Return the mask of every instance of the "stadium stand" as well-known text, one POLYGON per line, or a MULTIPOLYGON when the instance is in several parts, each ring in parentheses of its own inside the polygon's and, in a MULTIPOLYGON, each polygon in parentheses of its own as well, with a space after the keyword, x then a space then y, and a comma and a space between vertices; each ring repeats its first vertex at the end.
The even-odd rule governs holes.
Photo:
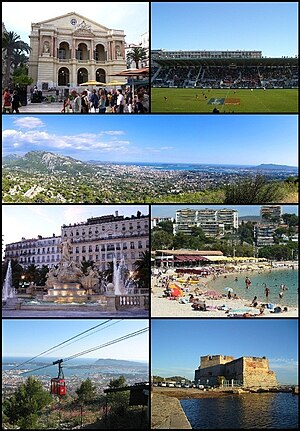
POLYGON ((261 51, 254 51, 252 55, 247 52, 247 55, 241 55, 242 51, 231 52, 230 58, 225 56, 223 52, 223 57, 217 57, 217 53, 208 51, 198 56, 193 52, 187 52, 183 51, 178 53, 157 50, 152 52, 152 75, 151 82, 153 87, 200 88, 269 88, 298 88, 298 58, 268 58, 257 55, 261 51))

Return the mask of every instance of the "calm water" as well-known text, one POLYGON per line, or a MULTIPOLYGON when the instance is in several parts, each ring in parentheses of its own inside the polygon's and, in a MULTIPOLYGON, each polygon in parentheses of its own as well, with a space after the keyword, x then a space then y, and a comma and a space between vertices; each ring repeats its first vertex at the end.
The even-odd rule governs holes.
POLYGON ((193 429, 249 429, 253 428, 282 429, 291 429, 298 428, 298 396, 287 393, 271 394, 267 393, 265 394, 248 394, 227 396, 216 398, 212 398, 181 400, 180 402, 185 413, 193 429))
POLYGON ((209 283, 209 287, 222 293, 227 293, 224 290, 225 287, 229 287, 233 288, 233 293, 235 293, 242 298, 252 300, 256 295, 259 301, 266 302, 265 292, 264 294, 265 287, 262 283, 266 283, 270 291, 269 297, 267 302, 290 306, 298 306, 298 270, 277 270, 277 269, 270 272, 263 272, 259 274, 255 272, 237 274, 238 281, 234 281, 236 276, 231 275, 227 275, 227 277, 221 276, 216 280, 209 283), (280 286, 281 283, 285 284, 288 289, 284 294, 282 299, 279 298, 280 286), (246 289, 245 284, 245 279, 247 275, 252 283, 249 289, 246 289))

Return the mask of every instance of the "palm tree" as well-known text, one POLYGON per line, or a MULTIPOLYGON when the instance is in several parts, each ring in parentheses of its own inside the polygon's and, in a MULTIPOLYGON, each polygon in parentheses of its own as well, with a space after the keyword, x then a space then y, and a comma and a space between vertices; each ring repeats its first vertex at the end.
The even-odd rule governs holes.
POLYGON ((25 275, 25 279, 30 282, 35 283, 38 278, 38 275, 39 271, 36 265, 34 264, 30 264, 27 268, 24 274, 25 275))
POLYGON ((14 59, 15 55, 19 55, 23 52, 29 53, 31 49, 29 45, 20 39, 20 36, 11 31, 3 33, 2 38, 2 47, 4 51, 5 65, 5 71, 4 86, 8 86, 9 82, 10 82, 11 68, 14 64, 14 59))
POLYGON ((150 286, 150 255, 149 251, 146 251, 142 253, 142 258, 134 262, 135 271, 134 274, 134 278, 141 289, 142 288, 149 288, 150 286))
POLYGON ((82 272, 86 275, 88 271, 89 268, 94 266, 94 262, 89 260, 87 261, 82 261, 81 264, 81 268, 82 272))
POLYGON ((139 62, 145 60, 147 57, 147 51, 145 48, 139 47, 133 47, 127 54, 127 60, 130 64, 132 61, 135 62, 137 70, 139 67, 139 62))

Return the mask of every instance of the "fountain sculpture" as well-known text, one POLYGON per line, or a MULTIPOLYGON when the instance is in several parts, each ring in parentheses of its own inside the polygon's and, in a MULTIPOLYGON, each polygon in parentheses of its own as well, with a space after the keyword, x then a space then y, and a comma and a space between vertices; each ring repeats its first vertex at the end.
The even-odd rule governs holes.
POLYGON ((43 301, 66 303, 83 303, 95 299, 105 292, 118 296, 127 294, 127 289, 125 288, 128 272, 123 256, 118 266, 116 257, 113 258, 113 283, 108 285, 105 281, 101 279, 97 269, 90 267, 86 276, 83 272, 78 263, 72 260, 71 255, 72 246, 69 238, 60 244, 62 255, 61 260, 57 267, 51 268, 47 275, 46 287, 48 288, 48 293, 43 296, 43 301))
POLYGON ((15 290, 12 286, 12 274, 11 261, 9 261, 6 274, 5 280, 3 286, 2 296, 2 300, 6 301, 9 299, 15 299, 16 297, 15 290))
POLYGON ((98 274, 91 268, 87 276, 85 275, 78 264, 71 259, 71 252, 72 248, 70 239, 67 239, 60 244, 62 255, 61 260, 58 266, 51 268, 47 275, 46 285, 48 289, 47 295, 43 295, 43 301, 70 303, 82 303, 88 300, 92 288, 96 288, 99 282, 98 274))

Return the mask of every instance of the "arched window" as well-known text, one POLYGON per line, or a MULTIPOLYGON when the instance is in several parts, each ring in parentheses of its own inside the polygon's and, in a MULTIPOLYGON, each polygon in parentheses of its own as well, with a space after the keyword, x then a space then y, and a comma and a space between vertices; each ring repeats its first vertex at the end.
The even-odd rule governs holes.
POLYGON ((97 61, 106 61, 107 58, 104 46, 101 44, 97 44, 95 48, 94 55, 94 59, 97 61))
POLYGON ((61 42, 59 45, 58 52, 58 56, 59 60, 67 60, 71 58, 71 53, 69 45, 67 42, 61 42))
POLYGON ((96 72, 96 81, 104 83, 106 83, 106 74, 104 69, 97 69, 96 72))
POLYGON ((58 85, 61 86, 65 86, 69 84, 69 72, 68 68, 64 67, 63 67, 58 70, 58 85))
POLYGON ((77 85, 79 85, 87 81, 88 81, 88 73, 87 69, 83 68, 80 68, 77 73, 77 85))
POLYGON ((76 51, 76 59, 79 60, 86 60, 86 62, 89 58, 89 53, 87 47, 88 46, 84 43, 80 43, 78 46, 78 49, 76 51))

